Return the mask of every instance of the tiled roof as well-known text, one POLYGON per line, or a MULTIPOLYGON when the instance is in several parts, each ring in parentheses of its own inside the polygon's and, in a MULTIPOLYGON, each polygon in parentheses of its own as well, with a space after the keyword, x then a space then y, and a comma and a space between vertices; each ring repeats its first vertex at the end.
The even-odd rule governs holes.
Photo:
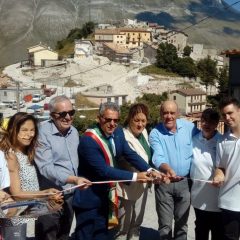
POLYGON ((95 35, 101 34, 108 35, 119 35, 124 33, 125 32, 149 32, 150 34, 150 31, 146 29, 142 28, 118 28, 114 29, 96 29, 95 31, 95 35))
POLYGON ((182 94, 186 96, 199 95, 206 95, 206 92, 202 91, 201 89, 193 88, 188 88, 186 89, 178 89, 175 91, 173 91, 181 94, 182 94))
POLYGON ((226 56, 239 55, 240 55, 240 50, 232 49, 233 50, 228 50, 221 52, 221 54, 225 54, 226 56))
POLYGON ((129 50, 119 45, 109 42, 110 43, 105 43, 103 44, 117 53, 124 54, 129 54, 130 52, 129 50))
POLYGON ((120 35, 120 29, 116 29, 118 28, 114 29, 96 29, 95 31, 95 35, 101 34, 100 35, 102 34, 103 35, 120 35))

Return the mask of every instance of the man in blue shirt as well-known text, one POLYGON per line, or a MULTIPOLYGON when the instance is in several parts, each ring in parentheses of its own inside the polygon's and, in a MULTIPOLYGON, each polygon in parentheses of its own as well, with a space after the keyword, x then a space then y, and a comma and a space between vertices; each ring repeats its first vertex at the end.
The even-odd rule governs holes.
POLYGON ((151 132, 149 138, 150 145, 153 150, 153 156, 152 161, 156 168, 167 175, 172 182, 169 184, 156 184, 155 187, 156 209, 158 215, 159 231, 161 240, 168 240, 172 239, 179 240, 187 240, 187 222, 189 214, 190 204, 190 192, 188 179, 186 178, 189 174, 192 157, 192 136, 196 134, 198 131, 194 124, 182 119, 177 119, 178 115, 178 105, 173 101, 166 101, 161 104, 160 113, 162 119, 162 123, 159 123, 151 132), (174 233, 172 235, 172 226, 173 218, 175 222, 174 233))
MULTIPOLYGON (((65 96, 56 96, 50 100, 49 105, 51 120, 46 121, 41 123, 39 130, 39 138, 38 140, 39 144, 36 150, 35 161, 41 174, 60 188, 67 189, 75 185, 87 184, 82 187, 85 188, 90 182, 84 178, 77 176, 78 160, 78 155, 77 150, 79 142, 79 135, 77 130, 72 124, 75 111, 69 98, 65 96)), ((35 235, 38 240, 65 240, 69 239, 69 235, 73 218, 73 211, 72 204, 73 192, 65 192, 64 199, 65 201, 62 210, 55 213, 39 217, 36 223, 35 235)))

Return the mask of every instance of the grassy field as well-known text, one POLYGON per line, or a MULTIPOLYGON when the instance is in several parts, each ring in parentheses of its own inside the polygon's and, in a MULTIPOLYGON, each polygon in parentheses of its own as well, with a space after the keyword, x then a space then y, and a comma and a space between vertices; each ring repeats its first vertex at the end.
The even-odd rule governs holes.
POLYGON ((66 44, 64 44, 64 47, 62 49, 58 50, 57 51, 59 55, 60 58, 65 58, 70 56, 74 54, 74 42, 70 43, 72 42, 66 42, 66 44))
POLYGON ((140 73, 150 75, 152 74, 157 75, 155 74, 160 75, 174 77, 179 77, 179 75, 175 73, 169 72, 164 69, 156 67, 155 65, 150 65, 146 67, 140 69, 140 73))

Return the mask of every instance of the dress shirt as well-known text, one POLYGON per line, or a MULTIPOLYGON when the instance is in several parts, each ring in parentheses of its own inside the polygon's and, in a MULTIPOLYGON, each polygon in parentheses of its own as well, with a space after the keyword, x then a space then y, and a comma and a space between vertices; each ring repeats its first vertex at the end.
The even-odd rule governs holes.
POLYGON ((175 172, 179 176, 185 176, 189 174, 190 167, 192 159, 192 136, 199 132, 199 131, 192 122, 187 121, 182 119, 177 119, 177 127, 176 132, 172 132, 167 130, 163 124, 163 123, 158 124, 151 132, 149 136, 150 147, 151 146, 153 150, 153 154, 152 161, 156 168, 159 169, 160 165, 164 163, 168 164, 175 172))
POLYGON ((216 163, 217 167, 225 169, 225 179, 223 184, 220 188, 219 195, 219 202, 218 207, 225 209, 232 211, 240 212, 239 195, 240 197, 240 178, 239 180, 240 172, 240 166, 239 162, 240 150, 240 138, 236 137, 229 131, 222 136, 218 143, 217 148, 216 163))
POLYGON ((70 187, 70 184, 66 184, 66 181, 69 176, 77 176, 78 160, 78 155, 77 150, 79 143, 79 135, 76 129, 72 125, 66 135, 62 135, 56 127, 52 120, 48 121, 42 122, 39 129, 39 137, 38 139, 39 145, 36 149, 35 161, 40 171, 45 177, 54 182, 59 186, 66 188, 70 187))
MULTIPOLYGON (((116 156, 116 147, 114 141, 114 135, 109 135, 111 136, 107 136, 107 140, 109 141, 109 145, 111 146, 108 146, 112 149, 110 151, 112 152, 114 159, 116 156)), ((133 174, 132 181, 137 181, 137 174, 135 171, 133 174)))

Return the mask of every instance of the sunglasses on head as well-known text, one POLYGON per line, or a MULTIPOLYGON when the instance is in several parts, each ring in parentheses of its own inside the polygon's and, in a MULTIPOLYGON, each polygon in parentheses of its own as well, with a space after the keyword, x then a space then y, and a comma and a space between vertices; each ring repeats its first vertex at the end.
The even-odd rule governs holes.
POLYGON ((53 112, 51 113, 56 114, 60 116, 58 117, 65 118, 67 115, 72 116, 75 114, 75 110, 74 109, 70 111, 57 112, 53 112))

